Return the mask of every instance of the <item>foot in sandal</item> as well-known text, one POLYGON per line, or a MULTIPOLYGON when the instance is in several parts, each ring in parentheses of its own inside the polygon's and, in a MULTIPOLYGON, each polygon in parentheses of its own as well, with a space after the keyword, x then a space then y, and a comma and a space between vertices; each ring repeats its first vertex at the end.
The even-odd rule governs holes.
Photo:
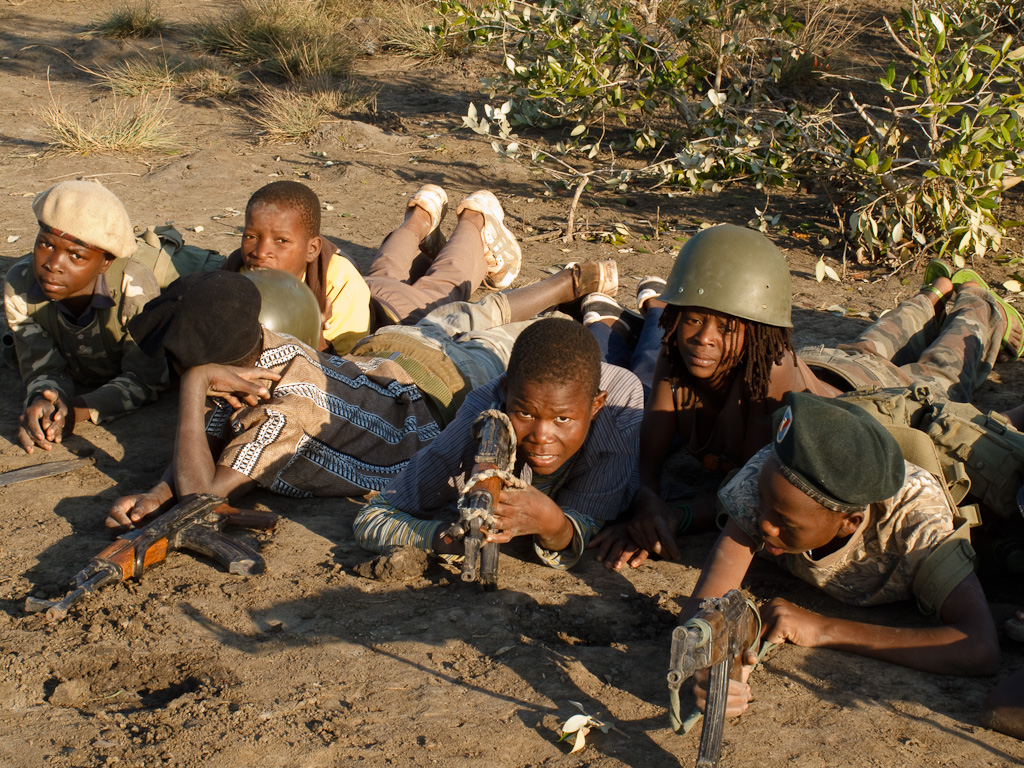
POLYGON ((447 212, 448 206, 448 197, 444 189, 437 185, 431 184, 425 184, 410 198, 407 208, 419 208, 426 212, 430 219, 430 230, 420 241, 420 251, 433 259, 445 245, 446 239, 439 227, 447 212))
POLYGON ((978 273, 971 269, 963 268, 953 273, 950 279, 955 287, 959 287, 965 284, 973 283, 988 292, 994 299, 1000 308, 1006 321, 1006 328, 1002 340, 1002 346, 1013 360, 1018 360, 1024 352, 1024 319, 1018 310, 995 293, 978 273))
POLYGON ((484 249, 484 254, 488 267, 484 282, 487 287, 498 290, 510 287, 518 275, 521 268, 522 256, 520 247, 514 235, 504 224, 504 212, 496 197, 489 190, 478 190, 462 200, 457 209, 457 215, 468 209, 484 215, 484 225, 481 232, 484 249))

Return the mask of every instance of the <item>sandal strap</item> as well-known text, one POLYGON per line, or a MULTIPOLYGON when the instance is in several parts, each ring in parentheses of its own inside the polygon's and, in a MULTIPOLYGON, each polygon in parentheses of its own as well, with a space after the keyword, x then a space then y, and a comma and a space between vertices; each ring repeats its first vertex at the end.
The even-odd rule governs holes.
POLYGON ((425 184, 409 200, 407 207, 418 207, 427 212, 430 217, 432 231, 437 229, 446 214, 448 205, 448 198, 446 192, 439 185, 425 184))

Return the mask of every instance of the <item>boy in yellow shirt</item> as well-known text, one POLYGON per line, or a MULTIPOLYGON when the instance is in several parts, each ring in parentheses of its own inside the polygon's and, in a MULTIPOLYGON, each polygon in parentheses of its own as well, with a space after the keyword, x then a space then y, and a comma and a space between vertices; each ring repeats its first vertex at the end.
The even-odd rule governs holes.
POLYGON ((279 181, 266 185, 253 194, 247 203, 241 248, 229 256, 224 268, 231 271, 245 271, 249 269, 280 269, 302 279, 312 290, 320 306, 323 322, 322 336, 318 349, 322 351, 332 347, 338 354, 346 354, 357 341, 367 335, 371 329, 369 289, 354 264, 327 239, 320 235, 320 201, 314 192, 303 184, 292 181, 279 181))
POLYGON ((275 181, 256 191, 247 203, 241 248, 230 255, 224 268, 233 271, 270 268, 286 271, 305 281, 318 299, 323 319, 323 333, 318 349, 346 355, 359 340, 380 327, 393 324, 412 324, 437 306, 467 299, 485 278, 489 288, 508 288, 518 275, 522 254, 513 234, 503 225, 504 214, 494 194, 482 189, 465 198, 457 209, 460 218, 466 213, 480 218, 478 233, 457 231, 447 244, 439 228, 449 203, 445 191, 436 185, 426 184, 409 200, 404 223, 383 241, 365 280, 350 260, 320 233, 320 202, 314 191, 296 181, 275 181))

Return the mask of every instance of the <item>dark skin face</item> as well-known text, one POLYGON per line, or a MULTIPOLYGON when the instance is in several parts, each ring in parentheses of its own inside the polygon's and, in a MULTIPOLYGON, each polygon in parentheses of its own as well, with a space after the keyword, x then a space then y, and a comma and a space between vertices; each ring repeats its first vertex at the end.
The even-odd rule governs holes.
POLYGON ((276 269, 288 272, 301 279, 305 278, 307 264, 315 259, 320 250, 321 240, 319 236, 310 237, 306 228, 300 211, 295 208, 269 203, 258 203, 246 210, 241 249, 244 262, 249 269, 276 269))
POLYGON ((676 330, 676 337, 680 354, 689 374, 708 390, 723 393, 727 390, 733 374, 742 357, 745 334, 745 327, 742 321, 733 316, 698 307, 683 307, 681 318, 676 330))
POLYGON ((506 378, 504 385, 506 400, 505 411, 513 425, 517 439, 517 454, 525 459, 535 475, 543 476, 553 474, 583 446, 592 421, 605 403, 607 392, 602 390, 594 398, 576 382, 534 381, 528 382, 510 381, 506 378))
POLYGON ((91 299, 98 276, 106 272, 113 261, 113 256, 100 249, 78 243, 54 233, 41 229, 35 242, 33 253, 33 274, 43 293, 50 301, 60 301, 73 311, 79 312, 85 309, 91 299))
POLYGON ((820 557, 841 547, 845 539, 855 532, 863 520, 863 513, 842 514, 820 505, 788 481, 781 473, 776 458, 770 457, 763 466, 758 480, 760 512, 757 523, 766 552, 776 556, 785 553, 795 554, 812 551, 815 557, 820 557))

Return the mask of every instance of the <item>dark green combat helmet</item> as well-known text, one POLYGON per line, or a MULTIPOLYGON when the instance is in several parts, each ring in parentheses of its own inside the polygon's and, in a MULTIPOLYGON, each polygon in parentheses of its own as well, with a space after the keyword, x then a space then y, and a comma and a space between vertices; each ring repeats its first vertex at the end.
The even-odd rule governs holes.
POLYGON ((792 280, 785 257, 769 239, 759 232, 730 224, 723 224, 703 230, 688 240, 681 249, 660 298, 668 304, 701 307, 768 325, 791 328, 792 280))
POLYGON ((255 284, 261 296, 262 304, 259 319, 260 323, 271 331, 290 335, 316 349, 321 338, 321 312, 315 295, 305 283, 290 273, 274 269, 257 269, 244 272, 245 276, 255 284))

